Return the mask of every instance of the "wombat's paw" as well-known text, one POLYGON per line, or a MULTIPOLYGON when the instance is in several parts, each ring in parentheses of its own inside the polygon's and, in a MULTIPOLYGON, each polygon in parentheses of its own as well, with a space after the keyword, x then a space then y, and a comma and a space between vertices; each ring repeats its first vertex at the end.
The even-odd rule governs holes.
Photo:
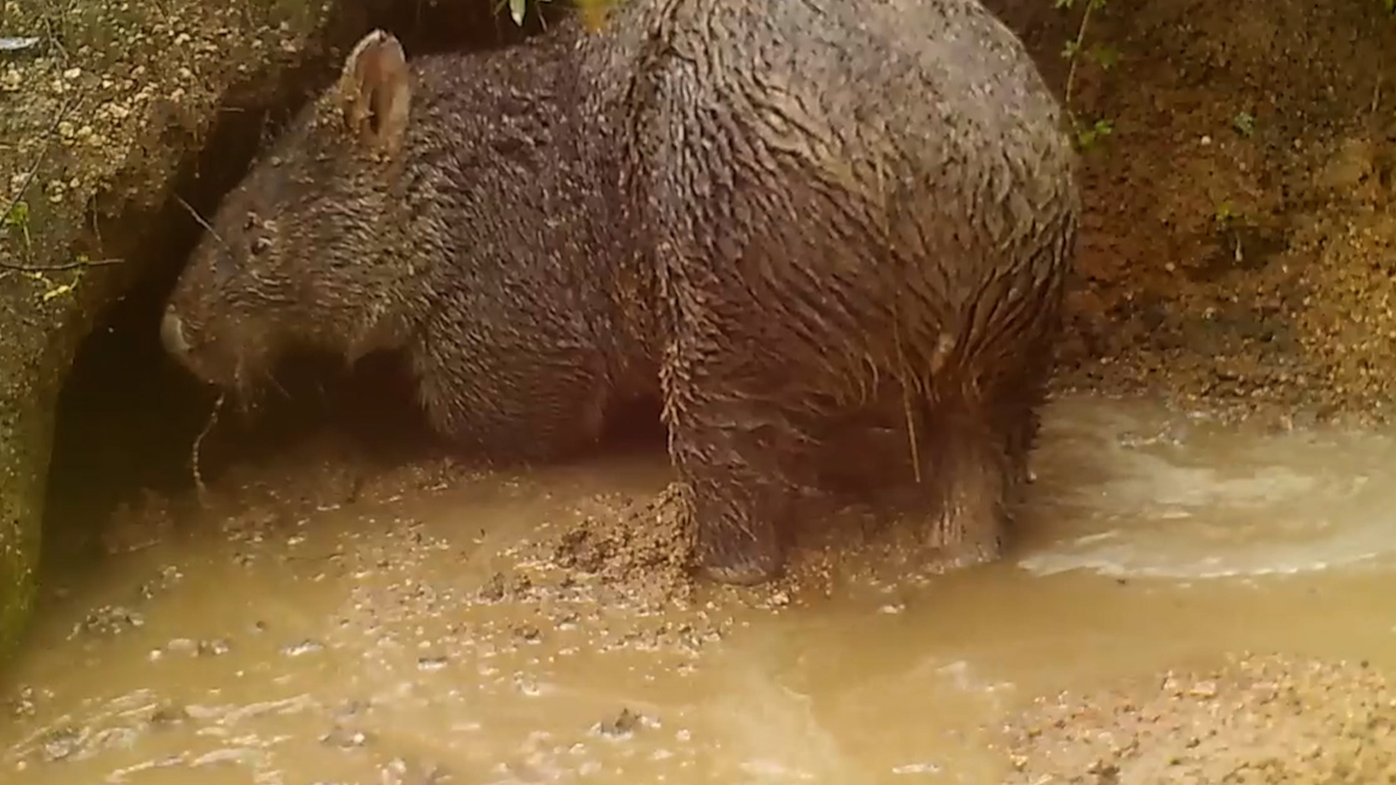
POLYGON ((663 511, 677 520, 691 532, 692 527, 691 504, 691 495, 687 485, 680 481, 672 481, 656 495, 650 504, 654 509, 663 511))
POLYGON ((938 567, 945 569, 963 569, 995 562, 1002 558, 1002 546, 996 541, 990 542, 965 542, 944 546, 939 549, 935 561, 938 567))
POLYGON ((987 524, 981 528, 965 530, 942 525, 935 527, 929 544, 935 549, 937 564, 946 569, 961 569, 997 561, 1002 558, 1004 547, 1004 533, 999 526, 987 524))
POLYGON ((782 551, 772 538, 727 524, 717 526, 715 531, 698 531, 697 561, 699 569, 707 578, 720 583, 744 586, 757 585, 777 578, 783 566, 782 551))
POLYGON ((710 513, 700 515, 693 488, 683 481, 674 481, 660 495, 659 504, 668 509, 690 534, 696 570, 700 575, 719 583, 748 586, 764 583, 778 576, 783 562, 783 554, 770 527, 748 527, 734 524, 729 516, 710 513))

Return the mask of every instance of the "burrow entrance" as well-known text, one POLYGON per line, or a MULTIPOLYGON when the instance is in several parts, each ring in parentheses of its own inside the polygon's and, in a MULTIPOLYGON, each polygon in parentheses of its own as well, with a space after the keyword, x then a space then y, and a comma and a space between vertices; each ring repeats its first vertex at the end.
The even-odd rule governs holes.
MULTIPOLYGON (((175 185, 176 194, 154 220, 158 238, 137 261, 146 274, 103 317, 81 346, 60 396, 44 528, 46 567, 57 561, 100 555, 99 534, 118 504, 138 502, 145 490, 172 497, 191 494, 196 486, 191 463, 193 444, 207 425, 217 394, 176 365, 160 346, 158 327, 165 300, 202 231, 188 210, 207 216, 246 172, 260 143, 336 75, 340 61, 325 58, 304 64, 281 84, 249 89, 231 97, 200 153, 190 156, 175 185)), ((449 450, 428 430, 414 399, 414 387, 399 356, 380 353, 348 368, 337 358, 310 356, 292 357, 277 371, 277 385, 247 417, 226 404, 201 444, 199 465, 203 479, 210 483, 231 466, 267 460, 307 439, 331 433, 356 446, 355 454, 382 464, 400 463, 449 450)), ((507 46, 540 29, 536 21, 520 32, 504 14, 495 15, 492 2, 378 1, 354 6, 322 31, 320 51, 345 52, 365 32, 378 26, 396 33, 411 56, 507 46)), ((659 411, 628 412, 616 438, 654 444, 659 411)))

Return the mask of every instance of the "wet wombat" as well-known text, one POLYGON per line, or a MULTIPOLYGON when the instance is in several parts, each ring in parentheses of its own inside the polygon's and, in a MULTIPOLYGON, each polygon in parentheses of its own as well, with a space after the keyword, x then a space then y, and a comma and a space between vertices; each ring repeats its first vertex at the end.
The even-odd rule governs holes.
POLYGON ((719 581, 758 583, 783 565, 782 529, 797 491, 819 481, 813 467, 845 460, 869 466, 892 482, 917 474, 913 495, 942 540, 996 551, 1035 433, 1079 211, 1073 152, 1059 122, 1059 108, 1017 38, 975 0, 808 0, 768 4, 719 0, 627 0, 594 35, 571 21, 523 44, 494 52, 423 57, 408 63, 396 38, 374 31, 349 54, 338 84, 305 109, 221 206, 171 297, 161 332, 168 349, 204 380, 249 392, 291 345, 317 346, 353 359, 380 347, 407 352, 429 420, 443 433, 493 458, 554 459, 583 449, 598 437, 608 404, 632 396, 661 396, 682 511, 694 525, 699 562, 719 581), (895 449, 841 456, 838 434, 867 423, 903 433, 895 449))

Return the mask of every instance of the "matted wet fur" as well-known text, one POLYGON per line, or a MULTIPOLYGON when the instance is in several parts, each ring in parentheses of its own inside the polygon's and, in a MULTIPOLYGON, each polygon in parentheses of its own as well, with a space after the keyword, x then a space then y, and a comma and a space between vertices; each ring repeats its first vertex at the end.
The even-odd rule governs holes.
POLYGON ((718 581, 756 583, 778 572, 793 494, 834 474, 909 488, 942 541, 996 552, 1034 439, 1079 211, 1074 154, 1061 127, 1058 106, 1016 37, 974 0, 812 0, 767 5, 710 0, 628 0, 596 35, 569 21, 522 45, 492 52, 406 59, 396 38, 374 31, 348 56, 340 82, 303 112, 223 203, 172 296, 161 333, 169 349, 200 377, 245 392, 258 386, 289 347, 308 344, 356 358, 385 346, 407 352, 431 423, 464 446, 497 459, 557 459, 584 451, 598 439, 608 404, 626 398, 661 395, 682 512, 694 526, 698 560, 718 581), (861 439, 872 427, 897 438, 861 439))

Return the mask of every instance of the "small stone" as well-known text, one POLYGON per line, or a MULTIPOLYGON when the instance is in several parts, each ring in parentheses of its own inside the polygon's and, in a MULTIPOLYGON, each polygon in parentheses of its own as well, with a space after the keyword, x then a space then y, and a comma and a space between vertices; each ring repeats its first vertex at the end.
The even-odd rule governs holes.
POLYGON ((307 639, 299 642, 282 647, 281 651, 283 655, 293 657, 299 657, 307 654, 318 653, 324 649, 324 645, 317 641, 307 639))
POLYGON ((642 723, 643 717, 627 708, 623 708, 616 718, 598 724, 595 729, 601 735, 613 737, 624 737, 632 735, 637 727, 642 723))

